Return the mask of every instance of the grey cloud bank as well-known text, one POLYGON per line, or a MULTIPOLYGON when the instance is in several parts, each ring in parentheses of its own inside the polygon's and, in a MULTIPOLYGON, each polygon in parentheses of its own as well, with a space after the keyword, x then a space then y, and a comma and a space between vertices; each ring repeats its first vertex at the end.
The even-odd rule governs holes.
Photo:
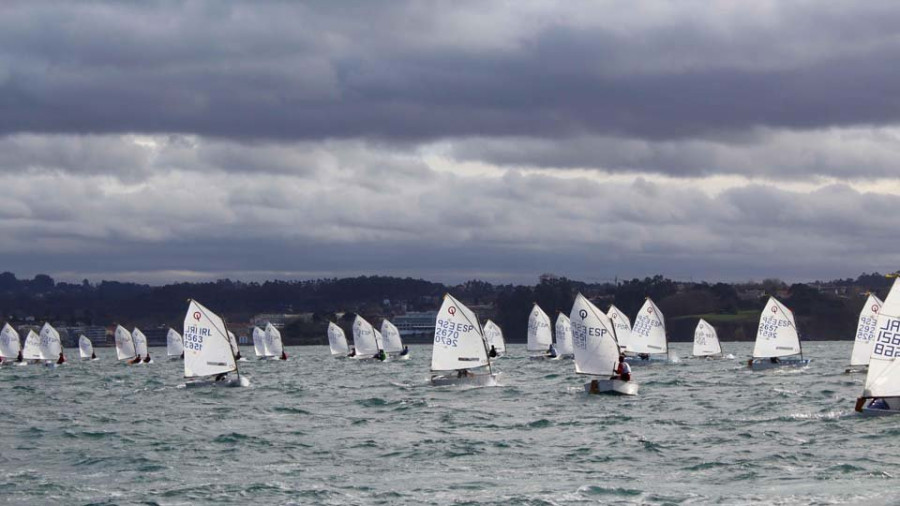
POLYGON ((895 3, 723 2, 517 2, 514 7, 498 2, 7 2, 0 6, 0 254, 4 269, 96 278, 106 275, 165 281, 182 276, 303 276, 388 272, 456 282, 471 277, 529 282, 546 270, 586 280, 654 274, 714 279, 835 277, 898 268, 893 218, 900 210, 899 139, 900 42, 895 35, 900 9, 895 3), (734 178, 724 189, 709 178, 734 178), (807 184, 812 190, 785 187, 786 182, 807 184))

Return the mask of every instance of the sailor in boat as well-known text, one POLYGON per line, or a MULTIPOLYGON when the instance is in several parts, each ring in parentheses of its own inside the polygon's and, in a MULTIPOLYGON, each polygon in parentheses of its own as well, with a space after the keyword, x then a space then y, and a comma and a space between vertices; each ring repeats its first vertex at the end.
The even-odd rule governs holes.
POLYGON ((772 357, 771 356, 770 361, 772 364, 776 364, 780 363, 780 361, 778 357, 772 357))
POLYGON ((96 360, 97 358, 95 352, 92 351, 91 360, 96 360))
POLYGON ((648 361, 650 358, 649 354, 645 353, 640 353, 639 355, 638 353, 638 358, 643 361, 648 361))
POLYGON ((379 352, 373 357, 381 361, 383 361, 387 359, 387 356, 384 350, 379 350, 379 352))
POLYGON ((347 356, 350 357, 355 357, 356 355, 356 353, 355 346, 353 347, 351 347, 351 349, 347 356))
POLYGON ((60 365, 66 362, 66 360, 63 353, 61 351, 58 358, 58 359, 56 363, 59 365, 60 365))
POLYGON ((494 345, 491 345, 491 348, 489 352, 489 357, 494 358, 498 357, 498 353, 494 345))
POLYGON ((626 382, 630 381, 631 377, 631 369, 629 364, 625 360, 625 355, 619 355, 619 362, 615 371, 615 374, 610 378, 611 380, 618 379, 626 382))
POLYGON ((182 352, 181 356, 180 354, 180 359, 182 359, 183 361, 184 357, 184 352, 182 352))
POLYGON ((128 364, 134 365, 132 364, 137 364, 141 363, 142 359, 143 358, 139 355, 138 355, 133 359, 128 362, 128 364))
POLYGON ((238 350, 235 356, 235 360, 241 360, 241 354, 239 350, 238 350))
POLYGON ((556 358, 558 357, 558 353, 553 343, 551 343, 548 350, 546 354, 548 358, 556 358))
POLYGON ((404 347, 399 356, 405 356, 409 354, 409 350, 408 346, 404 345, 404 347))
POLYGON ((149 349, 147 355, 143 360, 144 363, 149 363, 151 362, 151 358, 149 354, 149 349))
POLYGON ((288 357, 287 356, 285 351, 283 349, 281 356, 280 355, 280 360, 287 360, 288 357))
POLYGON ((22 351, 20 350, 17 355, 16 362, 16 363, 20 363, 24 362, 23 355, 22 351))
POLYGON ((221 373, 217 375, 216 375, 214 379, 215 382, 218 382, 225 381, 227 373, 221 373))
POLYGON ((458 371, 458 378, 465 378, 470 376, 470 374, 468 370, 466 369, 462 369, 458 371))

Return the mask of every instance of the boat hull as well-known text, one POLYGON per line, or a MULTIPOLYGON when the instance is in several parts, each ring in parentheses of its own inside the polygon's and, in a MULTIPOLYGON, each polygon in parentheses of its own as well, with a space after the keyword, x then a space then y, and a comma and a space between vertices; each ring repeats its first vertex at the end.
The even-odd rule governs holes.
POLYGON ((646 358, 630 355, 632 356, 626 356, 626 362, 632 365, 644 365, 661 364, 668 363, 669 359, 667 355, 650 355, 646 358))
POLYGON ((249 379, 245 376, 238 377, 234 377, 221 381, 216 381, 211 378, 200 379, 195 381, 188 382, 184 385, 188 388, 213 387, 224 387, 228 388, 233 387, 249 387, 250 385, 249 379))
POLYGON ((436 375, 431 377, 431 383, 436 386, 456 385, 473 386, 496 386, 499 373, 493 373, 475 374, 471 373, 465 376, 460 376, 456 373, 445 375, 436 375))
POLYGON ((855 366, 851 365, 846 368, 844 372, 845 374, 864 373, 868 373, 868 365, 859 365, 855 366))
POLYGON ((748 367, 752 370, 766 370, 787 367, 805 367, 810 363, 810 359, 791 358, 787 359, 779 359, 779 361, 775 363, 771 362, 767 357, 762 359, 750 359, 748 362, 748 367))
POLYGON ((603 394, 610 395, 622 395, 633 396, 638 394, 639 386, 636 382, 628 381, 628 382, 616 379, 608 380, 595 380, 585 383, 584 387, 586 393, 597 395, 603 394))

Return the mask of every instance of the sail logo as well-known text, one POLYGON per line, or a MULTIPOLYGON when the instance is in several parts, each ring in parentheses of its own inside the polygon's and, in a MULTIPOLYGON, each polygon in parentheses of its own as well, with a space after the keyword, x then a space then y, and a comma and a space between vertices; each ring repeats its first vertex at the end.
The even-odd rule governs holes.
POLYGON ((582 320, 586 319, 588 313, 587 312, 585 309, 581 309, 579 312, 579 316, 580 316, 582 320))
POLYGON ((448 309, 448 313, 451 315, 455 315, 457 311, 457 308, 454 306, 450 306, 448 309))
POLYGON ((201 314, 198 310, 193 313, 193 317, 194 319, 199 321, 201 318, 201 314))
POLYGON ((772 306, 771 311, 771 312, 775 313, 777 312, 777 308, 776 306, 772 306))
POLYGON ((871 306, 871 310, 873 313, 877 313, 880 309, 878 305, 877 304, 873 304, 872 308, 871 306))

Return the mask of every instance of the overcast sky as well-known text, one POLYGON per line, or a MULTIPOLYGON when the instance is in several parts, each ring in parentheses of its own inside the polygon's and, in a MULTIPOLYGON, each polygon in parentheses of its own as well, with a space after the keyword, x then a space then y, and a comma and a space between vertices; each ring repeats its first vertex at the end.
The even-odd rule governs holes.
POLYGON ((544 271, 590 281, 661 274, 684 280, 827 279, 900 269, 900 4, 894 1, 585 1, 413 1, 231 2, 225 1, 53 2, 5 0, 0 8, 0 266, 25 277, 44 272, 65 280, 121 279, 155 283, 224 277, 251 280, 370 274, 406 275, 451 283, 468 279, 533 283, 544 271))

